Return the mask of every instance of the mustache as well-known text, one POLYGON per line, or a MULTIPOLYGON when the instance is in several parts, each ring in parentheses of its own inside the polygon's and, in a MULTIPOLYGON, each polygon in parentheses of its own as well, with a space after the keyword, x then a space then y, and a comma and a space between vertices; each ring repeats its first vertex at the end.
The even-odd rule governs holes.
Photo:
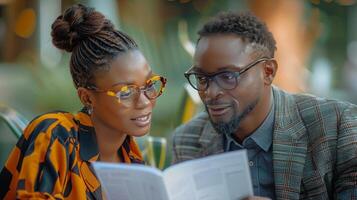
POLYGON ((225 102, 217 100, 209 100, 202 102, 206 105, 204 106, 218 106, 222 105, 231 106, 235 103, 231 102, 225 102))

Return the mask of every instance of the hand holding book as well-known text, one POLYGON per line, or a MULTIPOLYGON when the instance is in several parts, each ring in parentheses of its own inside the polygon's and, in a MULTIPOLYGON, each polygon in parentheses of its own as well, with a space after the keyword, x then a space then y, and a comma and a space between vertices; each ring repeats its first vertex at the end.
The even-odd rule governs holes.
POLYGON ((154 168, 140 165, 114 164, 97 162, 93 164, 98 177, 104 190, 107 194, 108 199, 163 200, 186 200, 190 199, 205 200, 221 200, 240 199, 248 196, 252 196, 253 192, 248 163, 247 159, 246 150, 241 150, 184 162, 170 167, 162 172, 154 168))

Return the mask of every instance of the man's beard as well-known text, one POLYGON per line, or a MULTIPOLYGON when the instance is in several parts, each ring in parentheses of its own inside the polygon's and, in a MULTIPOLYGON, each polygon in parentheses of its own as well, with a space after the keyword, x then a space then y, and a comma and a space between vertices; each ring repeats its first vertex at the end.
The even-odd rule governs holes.
MULTIPOLYGON (((233 106, 233 113, 234 113, 230 121, 228 122, 214 122, 211 117, 210 114, 209 117, 211 122, 214 128, 218 133, 222 134, 231 135, 235 133, 238 129, 240 125, 240 122, 255 108, 257 104, 259 99, 257 98, 252 102, 244 109, 242 113, 239 114, 238 112, 238 108, 235 106, 233 106)), ((209 112, 207 106, 205 106, 207 113, 209 114, 209 112)), ((232 105, 234 105, 233 102, 232 105)))

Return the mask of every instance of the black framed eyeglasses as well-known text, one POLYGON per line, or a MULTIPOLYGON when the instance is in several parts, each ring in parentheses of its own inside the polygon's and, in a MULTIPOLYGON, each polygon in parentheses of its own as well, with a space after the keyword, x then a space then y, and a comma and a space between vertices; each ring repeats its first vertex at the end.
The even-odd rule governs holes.
POLYGON ((264 57, 262 57, 243 67, 239 68, 233 68, 229 70, 217 72, 218 73, 208 74, 200 72, 195 72, 193 66, 187 71, 184 74, 184 75, 190 84, 193 88, 199 91, 203 91, 207 90, 209 86, 210 80, 212 80, 221 88, 226 90, 230 90, 236 88, 238 84, 240 76, 254 66, 262 62, 272 60, 272 58, 264 57))

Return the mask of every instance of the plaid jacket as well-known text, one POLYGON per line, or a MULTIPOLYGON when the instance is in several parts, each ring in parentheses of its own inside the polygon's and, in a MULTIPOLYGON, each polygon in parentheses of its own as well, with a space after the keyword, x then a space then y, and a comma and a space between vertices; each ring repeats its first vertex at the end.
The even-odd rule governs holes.
MULTIPOLYGON (((289 94, 277 88, 273 88, 275 107, 275 120, 273 138, 273 166, 275 185, 276 199, 357 199, 357 106, 348 103, 314 97, 309 95, 295 94, 289 94)), ((223 152, 223 137, 213 129, 206 113, 201 113, 192 120, 176 129, 173 136, 173 158, 175 163, 223 152)))

